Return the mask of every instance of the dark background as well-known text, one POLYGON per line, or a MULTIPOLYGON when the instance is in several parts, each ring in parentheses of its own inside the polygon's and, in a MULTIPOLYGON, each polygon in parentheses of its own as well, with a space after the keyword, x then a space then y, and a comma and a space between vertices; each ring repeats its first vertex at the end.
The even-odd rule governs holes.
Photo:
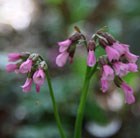
MULTIPOLYGON (((68 64, 63 68, 58 68, 55 63, 55 59, 58 54, 58 49, 57 42, 66 39, 74 30, 73 28, 76 24, 89 38, 97 30, 105 25, 109 27, 109 31, 115 38, 124 43, 131 45, 130 50, 139 56, 140 50, 140 4, 139 0, 69 0, 1 0, 0 3, 0 79, 0 138, 59 138, 59 135, 54 118, 53 113, 52 104, 46 83, 41 89, 39 94, 35 92, 34 85, 31 93, 23 93, 21 87, 27 76, 5 73, 5 67, 7 63, 7 54, 13 52, 20 52, 27 51, 40 53, 47 61, 52 79, 56 99, 63 125, 67 134, 68 138, 72 138, 73 136, 75 118, 84 76, 85 72, 87 52, 80 47, 76 50, 76 54, 74 59, 74 63, 70 65, 68 64)), ((129 74, 124 78, 134 89, 136 98, 136 103, 132 105, 128 105, 124 103, 124 96, 122 91, 112 85, 112 89, 108 93, 104 94, 100 91, 99 79, 98 74, 94 76, 90 86, 85 112, 85 115, 83 123, 83 138, 97 138, 101 137, 106 138, 110 137, 113 138, 140 138, 140 84, 140 73, 135 73, 129 74)))

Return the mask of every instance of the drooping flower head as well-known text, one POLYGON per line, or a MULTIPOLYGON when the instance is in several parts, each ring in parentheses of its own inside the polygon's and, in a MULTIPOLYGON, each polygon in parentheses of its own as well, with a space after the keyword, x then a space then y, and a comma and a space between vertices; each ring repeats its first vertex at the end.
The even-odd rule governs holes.
POLYGON ((117 86, 122 88, 125 94, 126 103, 130 104, 134 102, 135 101, 135 97, 134 97, 132 88, 125 83, 122 79, 121 77, 125 76, 126 75, 130 72, 136 72, 138 71, 138 67, 136 63, 137 59, 138 61, 138 56, 131 53, 127 44, 123 44, 116 40, 110 35, 108 33, 102 32, 97 33, 100 35, 99 38, 99 44, 104 48, 107 55, 107 56, 109 63, 108 63, 110 68, 107 66, 102 67, 103 73, 102 72, 101 82, 102 92, 106 91, 108 85, 107 85, 109 81, 107 78, 108 74, 108 72, 110 76, 114 71, 114 79, 113 78, 113 74, 112 77, 111 77, 114 81, 117 86), (117 78, 119 77, 118 81, 116 84, 116 78, 117 78), (102 87, 105 86, 107 87, 102 87))
MULTIPOLYGON (((26 74, 27 76, 27 78, 25 82, 21 87, 22 87, 23 92, 27 92, 31 91, 31 89, 33 81, 34 81, 34 82, 36 86, 36 91, 38 92, 40 91, 40 87, 43 85, 45 78, 45 72, 43 72, 47 70, 47 65, 46 63, 41 56, 35 53, 31 54, 27 53, 23 54, 18 54, 23 56, 20 56, 20 61, 15 64, 8 64, 6 67, 6 71, 10 72, 14 72, 14 71, 22 74, 26 74)), ((16 61, 18 60, 17 55, 9 54, 10 56, 10 61, 13 60, 11 61, 16 61)))
POLYGON ((79 39, 81 39, 81 35, 80 33, 76 33, 67 39, 61 42, 58 42, 59 47, 59 51, 60 53, 56 58, 56 62, 57 66, 62 67, 65 65, 68 59, 70 60, 70 63, 72 63, 75 51, 76 48, 75 43, 78 42, 79 39))

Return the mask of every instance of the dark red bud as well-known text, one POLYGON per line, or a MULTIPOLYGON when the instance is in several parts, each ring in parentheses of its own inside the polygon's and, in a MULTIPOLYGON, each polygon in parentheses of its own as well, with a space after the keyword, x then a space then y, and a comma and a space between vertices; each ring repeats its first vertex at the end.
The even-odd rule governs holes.
POLYGON ((69 38, 72 42, 73 43, 74 43, 80 39, 81 39, 81 35, 82 37, 81 33, 76 33, 69 38))
POLYGON ((88 42, 88 50, 94 51, 96 46, 95 41, 91 40, 88 42))
POLYGON ((106 38, 110 45, 111 45, 115 42, 117 41, 111 36, 111 35, 106 33, 104 37, 106 38))
POLYGON ((99 43, 102 47, 103 45, 103 49, 104 48, 109 45, 105 40, 101 39, 99 39, 99 43))

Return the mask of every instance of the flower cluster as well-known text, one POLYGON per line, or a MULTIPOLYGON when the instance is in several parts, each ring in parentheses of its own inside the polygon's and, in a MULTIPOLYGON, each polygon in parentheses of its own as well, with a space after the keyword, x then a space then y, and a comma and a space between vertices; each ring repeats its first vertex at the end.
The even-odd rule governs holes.
POLYGON ((69 58, 70 62, 71 63, 72 63, 76 47, 75 44, 76 43, 81 39, 81 35, 80 33, 76 33, 67 39, 61 42, 58 42, 59 47, 59 51, 60 53, 56 58, 56 64, 60 67, 64 66, 65 65, 68 58, 69 58))
MULTIPOLYGON (((61 42, 58 42, 59 47, 59 51, 60 53, 56 58, 56 63, 59 67, 63 67, 66 63, 66 62, 69 57, 70 63, 72 63, 74 55, 76 48, 76 44, 80 42, 80 40, 82 40, 86 42, 86 40, 83 34, 76 32, 78 33, 76 33, 67 39, 61 42)), ((94 54, 95 47, 95 43, 94 40, 89 40, 88 44, 87 45, 88 56, 87 57, 87 64, 89 67, 93 67, 94 66, 96 62, 96 58, 94 54)))
MULTIPOLYGON (((77 40, 83 40, 84 43, 88 52, 87 59, 87 64, 89 67, 93 67, 98 61, 100 64, 101 74, 101 90, 104 92, 108 91, 110 83, 110 82, 114 81, 117 86, 122 88, 124 92, 125 96, 126 103, 130 104, 134 102, 135 101, 135 97, 134 97, 132 88, 128 85, 122 80, 122 77, 126 75, 130 72, 136 72, 138 71, 138 67, 136 63, 139 57, 138 56, 131 53, 129 49, 129 45, 120 43, 120 42, 116 40, 109 34, 105 32, 101 31, 97 31, 92 37, 91 39, 87 41, 85 36, 84 35, 80 33, 79 37, 75 37, 77 38, 75 42, 79 43, 78 42, 77 40), (96 50, 99 46, 103 47, 106 54, 100 57, 98 58, 100 59, 96 59, 95 54, 96 50)), ((70 49, 74 49, 70 47, 72 46, 73 41, 70 40, 72 39, 68 39, 66 40, 57 44, 61 47, 59 47, 59 52, 61 52, 61 54, 57 56, 56 60, 56 64, 61 67, 66 63, 68 57, 71 56, 70 49)), ((76 48, 75 46, 74 50, 74 52, 76 48)))
POLYGON ((46 63, 38 54, 34 53, 33 54, 27 53, 10 53, 8 56, 9 63, 10 62, 14 62, 16 63, 11 63, 6 66, 6 71, 9 72, 13 72, 23 74, 27 74, 27 78, 24 84, 24 85, 21 86, 24 93, 25 92, 29 92, 31 89, 33 81, 34 82, 36 86, 36 91, 39 92, 40 90, 40 88, 43 84, 45 80, 45 70, 47 69, 47 65, 46 63))
POLYGON ((110 34, 102 32, 99 32, 99 35, 104 38, 99 38, 99 42, 101 46, 105 49, 106 55, 106 57, 104 57, 100 58, 100 62, 102 73, 101 77, 101 81, 102 91, 105 92, 109 89, 109 86, 110 82, 114 80, 115 84, 123 89, 125 95, 125 99, 126 103, 130 104, 134 102, 135 101, 135 97, 134 97, 132 88, 128 85, 122 80, 122 77, 126 75, 130 72, 136 72, 138 71, 138 67, 136 63, 137 59, 138 61, 138 56, 131 53, 129 49, 129 46, 125 44, 123 44, 113 38, 110 34))

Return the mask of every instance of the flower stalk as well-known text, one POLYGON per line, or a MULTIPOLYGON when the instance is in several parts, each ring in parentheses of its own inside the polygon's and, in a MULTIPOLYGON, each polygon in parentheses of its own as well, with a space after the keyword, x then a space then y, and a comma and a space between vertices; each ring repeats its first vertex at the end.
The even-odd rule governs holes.
POLYGON ((86 75, 85 73, 85 78, 82 90, 81 98, 80 99, 80 103, 78 108, 76 121, 75 124, 75 129, 74 138, 81 138, 82 123, 84 112, 84 110, 85 106, 88 93, 88 90, 90 82, 91 76, 89 75, 93 74, 92 75, 96 72, 97 66, 97 62, 96 64, 93 68, 92 70, 92 68, 87 66, 86 75))
POLYGON ((48 68, 45 73, 46 73, 46 76, 48 84, 50 94, 53 106, 55 119, 56 119, 57 124, 61 138, 66 138, 64 131, 62 127, 62 126, 58 112, 58 111, 55 99, 53 90, 50 77, 49 75, 48 68))

